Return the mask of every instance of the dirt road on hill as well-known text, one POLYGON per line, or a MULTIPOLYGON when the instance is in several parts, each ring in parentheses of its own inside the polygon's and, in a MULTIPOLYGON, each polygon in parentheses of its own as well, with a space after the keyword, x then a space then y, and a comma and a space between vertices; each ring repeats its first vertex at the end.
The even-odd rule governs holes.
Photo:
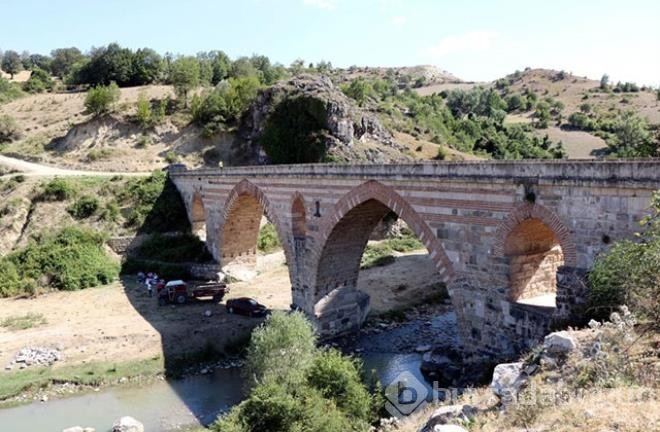
POLYGON ((129 176, 143 176, 151 174, 150 172, 124 172, 102 171, 91 171, 66 169, 45 165, 30 162, 15 158, 0 155, 0 165, 23 175, 30 176, 112 176, 116 175, 129 176))

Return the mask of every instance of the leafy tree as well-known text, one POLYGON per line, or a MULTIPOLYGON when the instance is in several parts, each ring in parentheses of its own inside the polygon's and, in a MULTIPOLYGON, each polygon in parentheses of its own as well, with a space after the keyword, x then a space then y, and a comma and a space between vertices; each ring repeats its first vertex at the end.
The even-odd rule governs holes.
POLYGON ((252 62, 248 57, 240 57, 233 62, 230 70, 228 76, 235 78, 252 76, 253 77, 257 77, 260 82, 264 81, 263 80, 263 73, 256 68, 252 62))
POLYGON ((45 71, 51 73, 51 67, 52 59, 48 56, 43 55, 39 54, 31 54, 24 63, 24 67, 27 69, 33 70, 37 68, 45 71))
POLYGON ((113 106, 119 99, 121 93, 118 87, 115 83, 106 86, 100 85, 92 88, 88 90, 84 103, 87 111, 95 116, 98 116, 109 112, 112 110, 113 106))
POLYGON ((54 86, 54 83, 50 75, 45 71, 41 69, 35 67, 32 71, 29 79, 24 84, 23 88, 26 92, 33 93, 39 93, 52 90, 54 86))
POLYGON ((299 75, 304 71, 305 67, 305 63, 303 59, 298 58, 292 62, 289 68, 291 73, 295 76, 299 75))
POLYGON ((150 48, 143 48, 137 50, 132 56, 132 71, 130 80, 132 85, 142 85, 154 83, 160 79, 163 72, 163 61, 161 57, 157 52, 150 48))
POLYGON ((213 51, 209 53, 209 57, 211 60, 213 74, 211 82, 214 85, 216 85, 223 80, 227 78, 231 69, 232 62, 230 58, 222 51, 213 51))
POLYGON ((133 75, 133 55, 130 49, 124 48, 115 43, 111 43, 106 47, 97 48, 92 50, 91 59, 82 69, 79 74, 80 83, 84 83, 92 85, 107 85, 113 82, 120 86, 125 86, 131 84, 133 75))
POLYGON ((180 57, 171 64, 169 80, 173 85, 178 97, 183 98, 184 106, 187 107, 188 97, 189 92, 200 84, 200 74, 199 63, 197 59, 193 57, 180 57))
POLYGON ((82 195, 77 201, 67 208, 67 210, 74 218, 79 220, 88 218, 92 216, 98 210, 99 206, 99 202, 97 198, 92 196, 86 195, 82 195))
POLYGON ((61 48, 53 50, 51 53, 52 60, 51 65, 51 71, 56 77, 63 78, 70 73, 73 65, 81 61, 84 57, 78 48, 72 47, 70 48, 61 48))
POLYGON ((658 144, 653 142, 647 123, 642 117, 638 116, 632 111, 626 111, 618 120, 615 124, 615 133, 616 140, 610 148, 617 155, 623 157, 639 157, 658 156, 658 144))
POLYGON ((2 59, 2 68, 5 72, 10 74, 11 79, 13 79, 15 74, 19 72, 23 69, 23 66, 20 55, 16 51, 10 50, 4 52, 2 59))
POLYGON ((607 90, 608 88, 609 81, 609 77, 607 74, 603 74, 600 80, 600 84, 599 86, 601 90, 607 90))
POLYGON ((316 65, 316 70, 321 73, 326 73, 332 71, 333 67, 332 68, 332 64, 330 61, 320 60, 316 65))
POLYGON ((374 92, 374 91, 370 84, 363 78, 358 78, 353 80, 346 86, 342 86, 342 91, 348 96, 357 101, 360 106, 363 106, 367 100, 374 92))

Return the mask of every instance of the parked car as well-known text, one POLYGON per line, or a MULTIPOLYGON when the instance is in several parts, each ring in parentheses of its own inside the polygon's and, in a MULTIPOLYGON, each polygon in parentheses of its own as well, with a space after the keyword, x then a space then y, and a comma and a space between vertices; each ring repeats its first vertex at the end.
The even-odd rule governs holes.
POLYGON ((268 309, 265 305, 258 303, 254 298, 242 297, 240 298, 228 299, 226 302, 226 309, 228 313, 234 313, 249 316, 261 317, 268 314, 268 309))

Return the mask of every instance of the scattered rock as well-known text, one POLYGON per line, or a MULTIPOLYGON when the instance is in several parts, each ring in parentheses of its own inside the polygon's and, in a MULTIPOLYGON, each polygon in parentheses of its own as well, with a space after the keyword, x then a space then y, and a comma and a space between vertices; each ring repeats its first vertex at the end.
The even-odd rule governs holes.
POLYGON ((210 317, 212 316, 212 312, 211 310, 207 310, 204 312, 204 316, 206 317, 210 317))
POLYGON ((113 425, 112 432, 144 432, 144 427, 142 423, 132 417, 128 416, 124 416, 117 420, 113 425))
POLYGON ((453 426, 445 424, 455 419, 465 422, 475 415, 477 410, 474 406, 458 404, 454 405, 443 406, 435 410, 424 426, 418 432, 429 432, 439 430, 447 431, 458 430, 456 429, 437 429, 441 426, 453 426))
POLYGON ((456 425, 437 425, 433 427, 432 432, 466 432, 468 431, 464 428, 460 426, 456 425))
POLYGON ((47 402, 49 399, 47 395, 42 395, 40 399, 41 402, 47 402))
POLYGON ((559 332, 555 332, 548 335, 544 338, 544 349, 547 353, 552 354, 565 354, 575 350, 576 344, 573 338, 565 331, 561 331, 559 332))
POLYGON ((527 376, 523 370, 524 366, 522 362, 517 362, 515 363, 509 363, 499 364, 495 367, 490 387, 494 394, 501 398, 509 398, 513 395, 517 394, 520 389, 527 383, 527 376))
POLYGON ((27 366, 36 365, 51 365, 55 362, 61 360, 62 356, 60 351, 56 349, 44 347, 26 347, 21 349, 12 362, 22 364, 18 367, 22 369, 27 366))
POLYGON ((428 344, 424 344, 426 345, 418 345, 414 350, 421 353, 429 351, 432 349, 432 346, 428 344))

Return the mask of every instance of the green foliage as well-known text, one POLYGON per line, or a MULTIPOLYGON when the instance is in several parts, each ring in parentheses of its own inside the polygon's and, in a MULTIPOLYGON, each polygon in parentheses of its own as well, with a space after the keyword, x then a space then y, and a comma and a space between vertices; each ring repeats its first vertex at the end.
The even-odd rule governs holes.
POLYGON ((156 273, 162 278, 168 280, 180 279, 184 280, 192 278, 189 265, 185 263, 166 263, 147 259, 143 259, 132 257, 128 257, 122 262, 121 269, 121 274, 130 275, 134 275, 140 271, 147 269, 156 273))
POLYGON ((191 102, 191 113, 194 121, 200 125, 208 128, 211 134, 215 133, 221 126, 221 124, 228 122, 236 122, 242 115, 256 97, 260 84, 258 79, 254 76, 242 76, 237 78, 230 78, 228 81, 221 83, 211 91, 199 96, 195 95, 191 102))
POLYGON ((207 262, 212 261, 212 257, 207 250, 204 242, 199 239, 196 235, 191 234, 175 235, 177 236, 168 235, 154 234, 137 248, 132 254, 136 257, 143 259, 174 263, 185 262, 207 262))
POLYGON ((32 93, 41 93, 47 91, 51 91, 54 86, 54 82, 51 77, 49 73, 39 68, 33 69, 29 79, 24 83, 23 88, 25 92, 32 93))
POLYGON ((274 225, 269 222, 260 228, 257 240, 257 247, 260 252, 266 254, 270 253, 282 247, 281 246, 277 232, 274 225))
POLYGON ((76 188, 69 180, 62 178, 55 178, 46 184, 43 191, 39 194, 38 199, 44 201, 63 201, 72 198, 76 192, 76 188))
POLYGON ((20 72, 23 68, 20 56, 16 51, 8 50, 3 53, 1 65, 3 70, 7 73, 9 73, 12 79, 16 73, 20 72))
POLYGON ((296 312, 288 315, 280 312, 276 312, 268 317, 264 325, 254 330, 248 350, 246 368, 248 380, 251 385, 266 383, 272 383, 295 386, 304 382, 306 372, 312 364, 316 348, 315 344, 316 340, 313 329, 302 313, 296 312))
POLYGON ((106 86, 101 85, 96 87, 90 88, 87 92, 84 104, 88 112, 96 116, 102 115, 111 111, 114 105, 119 99, 120 95, 120 91, 118 87, 114 82, 106 86))
POLYGON ((614 133, 615 139, 608 142, 608 146, 612 154, 621 157, 655 157, 660 155, 659 143, 653 141, 648 124, 645 119, 637 115, 631 111, 627 111, 617 119, 614 125, 614 133))
POLYGON ((653 214, 642 221, 646 228, 638 236, 638 241, 622 241, 614 243, 607 251, 597 257, 589 274, 589 297, 588 306, 590 315, 598 319, 602 319, 608 317, 610 313, 621 305, 625 304, 642 317, 657 323, 660 322, 660 274, 658 270, 660 266, 660 192, 656 192, 653 197, 652 204, 653 214))
POLYGON ((0 115, 0 143, 11 142, 20 138, 21 136, 20 130, 16 122, 13 118, 8 115, 0 115))
POLYGON ((374 267, 383 266, 393 263, 395 258, 392 254, 392 248, 386 243, 379 243, 375 244, 369 244, 366 246, 361 259, 360 268, 362 269, 366 269, 374 267))
POLYGON ((6 78, 0 77, 0 104, 5 103, 18 98, 22 96, 23 94, 19 85, 18 84, 9 82, 6 78))
POLYGON ((170 150, 165 155, 165 160, 169 163, 176 163, 179 159, 179 157, 174 151, 170 150))
POLYGON ((348 417, 356 420, 369 421, 371 416, 372 402, 371 396, 362 382, 360 375, 363 366, 359 361, 343 355, 335 349, 326 349, 317 354, 309 371, 307 379, 310 386, 319 391, 324 398, 332 400, 340 410, 344 412, 348 417))
POLYGON ((609 81, 609 77, 607 74, 603 74, 600 80, 599 88, 602 90, 607 90, 608 88, 609 81))
POLYGON ((75 202, 66 209, 74 218, 79 220, 88 218, 95 214, 99 207, 99 202, 97 198, 92 196, 87 195, 83 195, 75 202))
POLYGON ((276 312, 260 327, 253 332, 247 356, 247 374, 253 387, 246 400, 216 421, 210 428, 215 431, 257 431, 266 430, 276 432, 303 431, 325 431, 330 432, 353 431, 367 431, 377 404, 360 380, 360 364, 352 359, 344 357, 336 350, 320 350, 316 348, 313 330, 302 313, 287 314, 276 312))
POLYGON ((70 73, 74 65, 82 60, 83 56, 79 49, 74 47, 69 48, 62 48, 56 49, 51 52, 52 59, 51 66, 51 72, 58 77, 63 78, 70 73))
POLYGON ((136 117, 139 124, 144 128, 149 127, 152 123, 153 118, 153 114, 150 101, 148 99, 145 93, 141 92, 138 96, 136 104, 136 117))
POLYGON ((106 254, 103 248, 105 237, 100 233, 75 227, 67 227, 56 233, 39 235, 26 247, 10 254, 0 260, 0 296, 10 296, 24 292, 36 283, 62 290, 75 290, 108 283, 117 277, 118 267, 106 254))
POLYGON ((369 97, 373 95, 374 91, 370 83, 363 78, 358 78, 353 80, 348 84, 341 87, 342 91, 348 96, 352 98, 357 101, 360 106, 363 106, 369 97))
POLYGON ((169 78, 169 82, 173 85, 178 98, 182 98, 186 107, 187 107, 188 97, 189 92, 200 84, 200 68, 199 63, 195 57, 182 57, 175 60, 170 67, 169 78))
POLYGON ((325 135, 327 128, 325 123, 326 115, 326 108, 323 101, 313 97, 303 96, 293 96, 285 99, 275 106, 274 110, 268 118, 259 142, 273 164, 289 164, 318 162, 323 161, 326 154, 325 135))
POLYGON ((154 171, 153 175, 146 177, 129 179, 118 195, 119 204, 127 209, 126 226, 133 228, 138 228, 140 232, 146 233, 176 231, 184 231, 190 229, 190 226, 185 208, 178 190, 162 171, 154 171))

